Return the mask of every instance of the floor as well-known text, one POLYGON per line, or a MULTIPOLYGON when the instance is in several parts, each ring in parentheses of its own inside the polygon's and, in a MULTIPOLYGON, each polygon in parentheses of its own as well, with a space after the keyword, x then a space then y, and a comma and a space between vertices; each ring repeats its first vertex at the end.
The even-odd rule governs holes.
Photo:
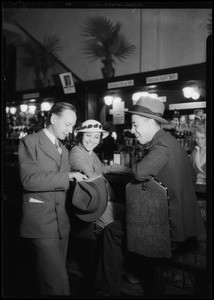
MULTIPOLYGON (((19 236, 20 209, 16 202, 17 198, 13 196, 14 202, 3 203, 3 215, 2 254, 2 298, 39 298, 37 279, 34 263, 35 259, 32 255, 31 247, 28 240, 22 239, 19 236)), ((75 247, 73 247, 74 243, 71 239, 68 253, 67 268, 69 276, 71 291, 71 298, 95 298, 97 292, 91 281, 92 278, 89 263, 90 251, 88 247, 77 243, 75 247)), ((134 284, 130 283, 123 277, 121 288, 121 298, 147 298, 146 294, 143 288, 147 287, 145 280, 139 284, 134 284)), ((164 298, 168 298, 186 299, 187 297, 196 298, 194 295, 190 295, 181 290, 168 286, 164 298)), ((158 297, 156 299, 162 298, 164 297, 158 297)))

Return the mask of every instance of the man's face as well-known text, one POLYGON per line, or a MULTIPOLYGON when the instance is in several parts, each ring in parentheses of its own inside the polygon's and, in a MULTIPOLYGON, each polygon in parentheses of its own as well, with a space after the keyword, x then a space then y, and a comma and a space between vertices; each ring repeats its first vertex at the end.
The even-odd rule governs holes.
POLYGON ((64 140, 69 134, 73 132, 73 128, 76 123, 77 117, 76 118, 76 114, 74 111, 67 109, 65 110, 64 110, 60 116, 55 114, 53 114, 51 118, 52 122, 52 130, 55 136, 59 139, 64 140))
POLYGON ((141 116, 133 114, 132 117, 132 126, 131 133, 135 135, 140 144, 144 145, 151 141, 151 120, 152 119, 141 116))
POLYGON ((199 147, 203 148, 206 147, 206 134, 204 133, 196 132, 195 137, 196 143, 197 143, 199 147))

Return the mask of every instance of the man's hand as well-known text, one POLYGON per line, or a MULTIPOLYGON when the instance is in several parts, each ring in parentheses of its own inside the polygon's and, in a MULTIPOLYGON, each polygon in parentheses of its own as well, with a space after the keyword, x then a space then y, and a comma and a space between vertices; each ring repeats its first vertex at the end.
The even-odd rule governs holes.
POLYGON ((76 182, 84 180, 88 178, 87 175, 83 174, 79 172, 70 172, 69 175, 69 179, 70 181, 74 181, 76 182))

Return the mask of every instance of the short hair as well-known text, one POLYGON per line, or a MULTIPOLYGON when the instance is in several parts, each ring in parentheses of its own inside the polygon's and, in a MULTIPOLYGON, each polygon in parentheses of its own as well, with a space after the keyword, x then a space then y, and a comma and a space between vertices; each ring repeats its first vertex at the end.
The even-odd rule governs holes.
POLYGON ((69 110, 74 111, 76 114, 76 109, 71 103, 65 102, 56 102, 51 108, 49 112, 47 121, 47 125, 51 124, 50 120, 52 115, 53 114, 57 114, 55 115, 61 116, 61 115, 63 111, 68 109, 69 110))

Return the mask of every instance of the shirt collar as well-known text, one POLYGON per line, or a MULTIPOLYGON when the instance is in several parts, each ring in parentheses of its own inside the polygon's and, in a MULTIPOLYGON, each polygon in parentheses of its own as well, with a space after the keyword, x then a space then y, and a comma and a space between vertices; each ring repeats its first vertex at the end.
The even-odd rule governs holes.
POLYGON ((46 134, 53 144, 55 144, 56 137, 52 134, 45 128, 43 130, 45 134, 46 134))

